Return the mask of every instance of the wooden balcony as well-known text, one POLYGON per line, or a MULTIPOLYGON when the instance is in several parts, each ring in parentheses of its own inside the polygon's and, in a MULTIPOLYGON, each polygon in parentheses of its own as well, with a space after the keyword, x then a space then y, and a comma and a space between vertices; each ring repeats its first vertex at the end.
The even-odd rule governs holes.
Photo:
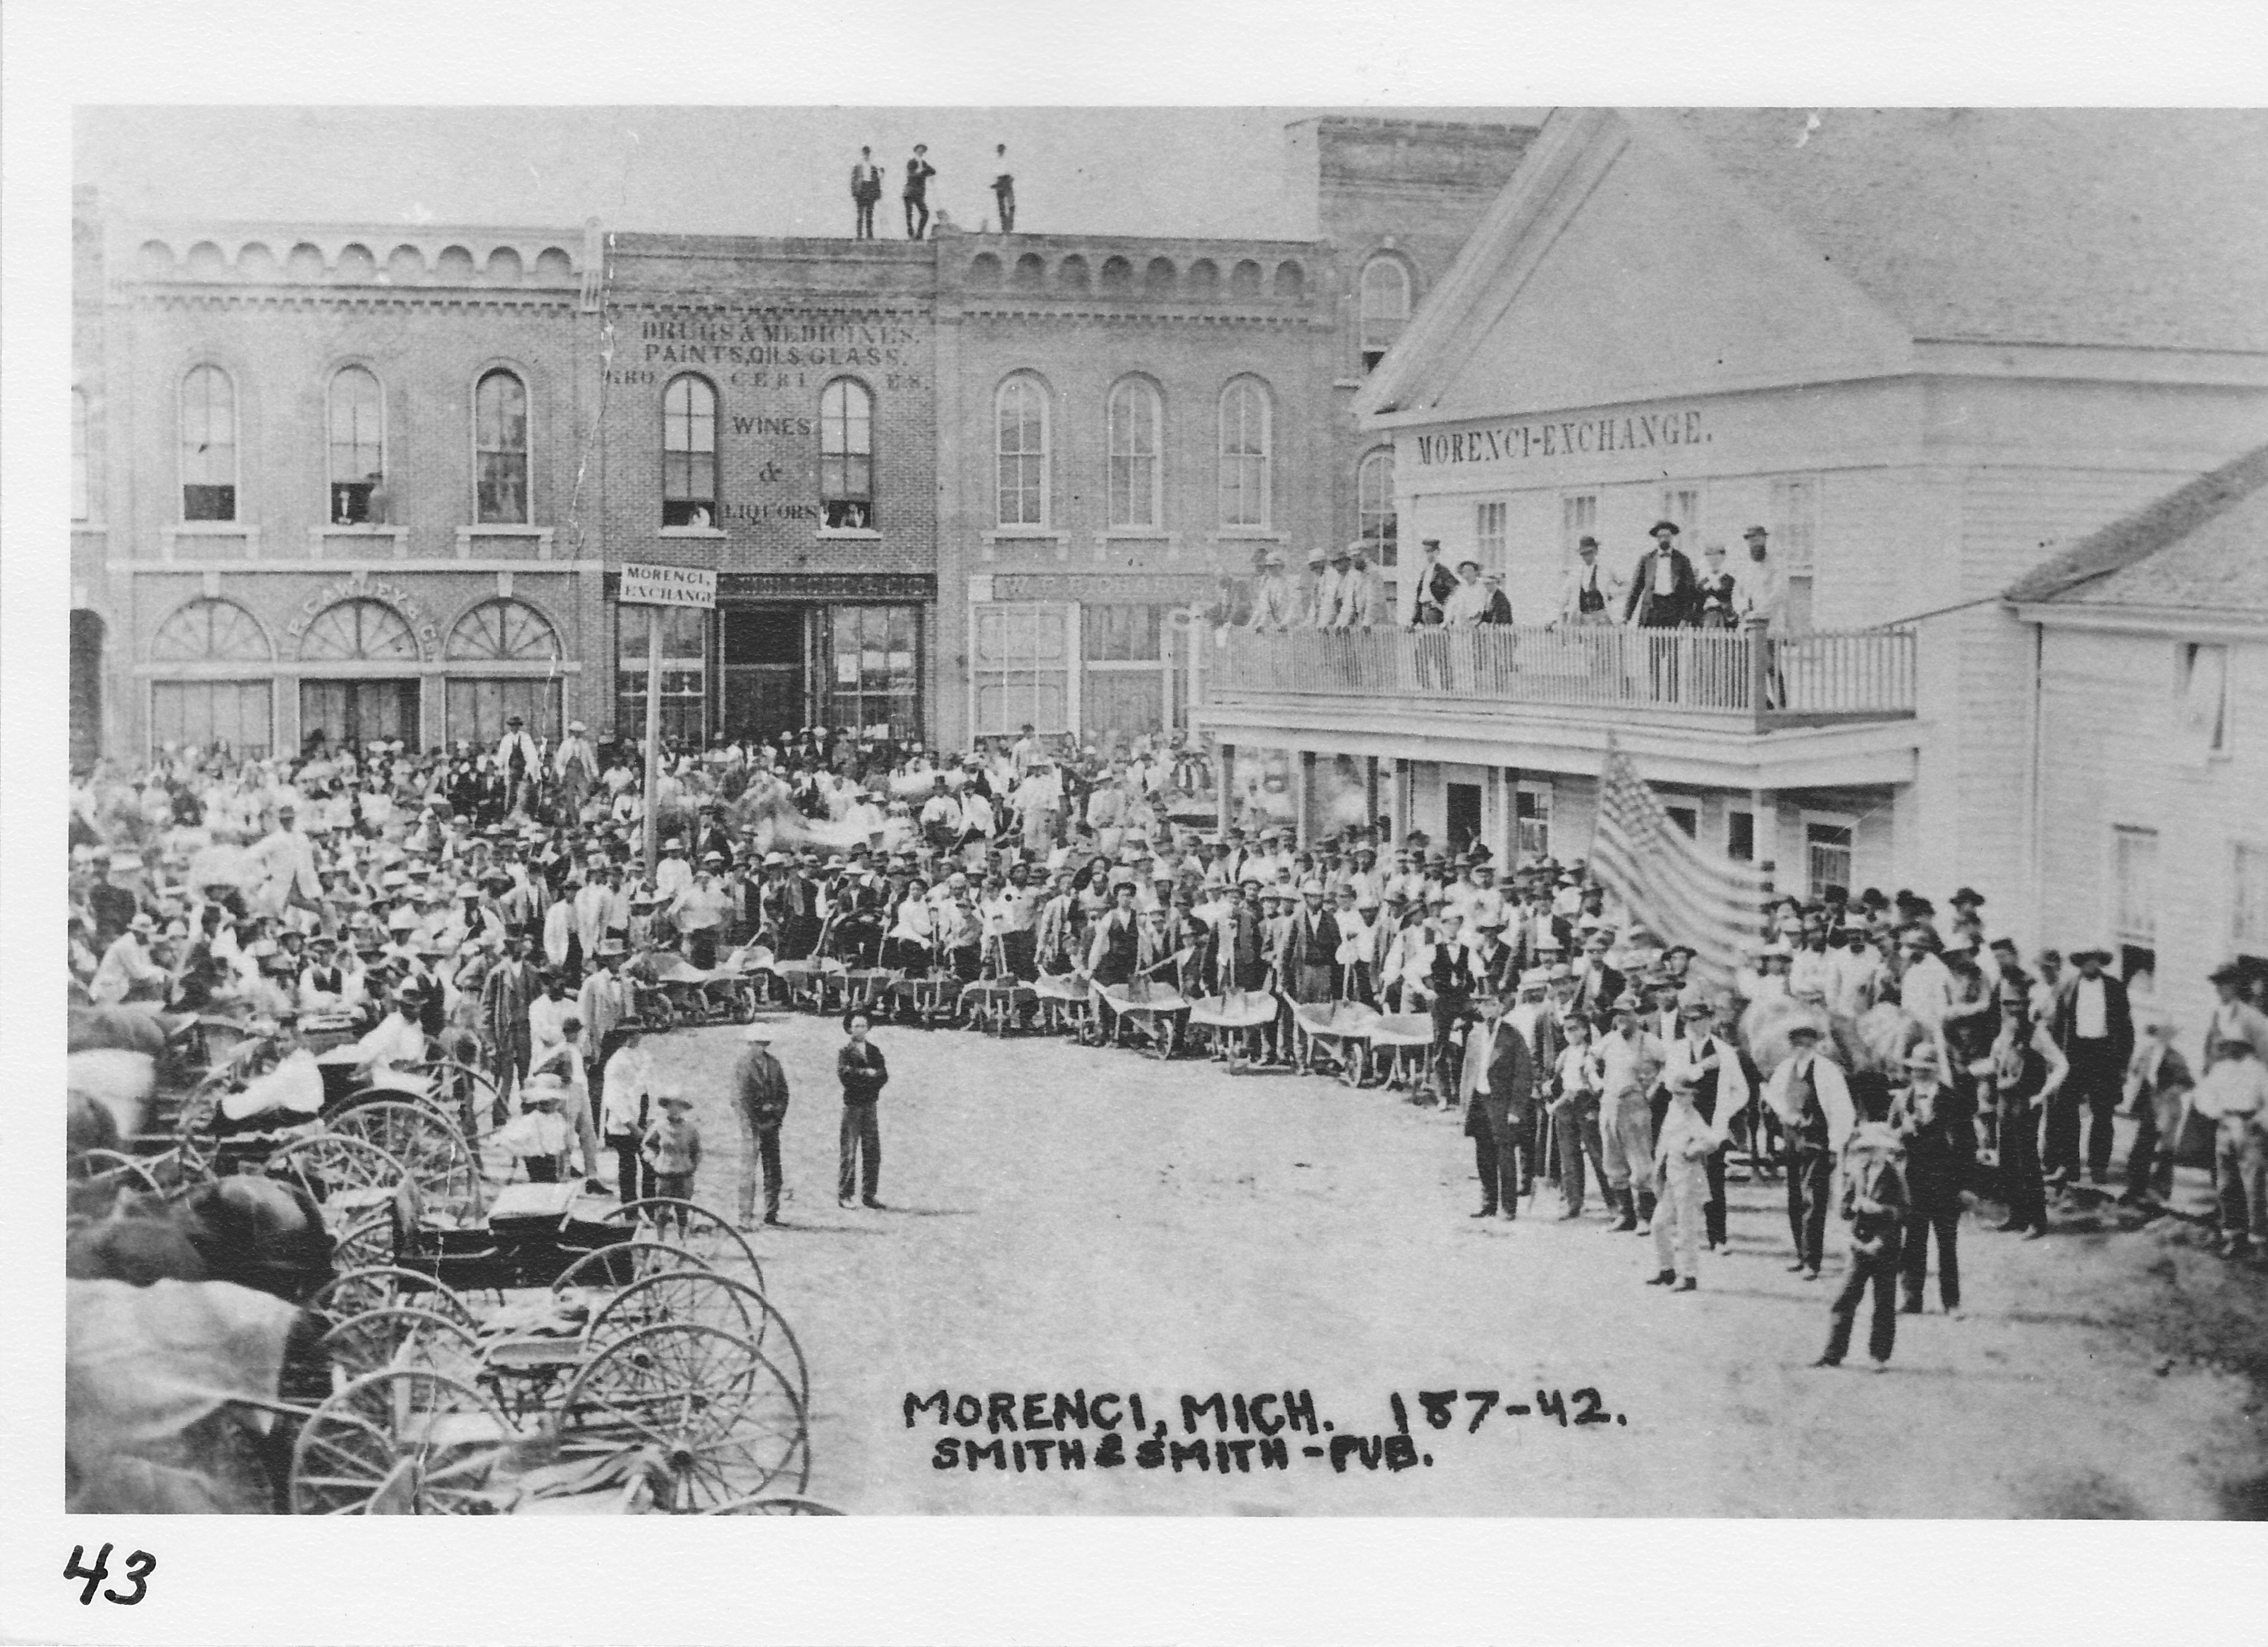
POLYGON ((1911 718, 1915 713, 1915 637, 1911 629, 1877 629, 1768 638, 1759 631, 1660 630, 1572 625, 1535 628, 1498 626, 1451 629, 1380 629, 1337 634, 1230 632, 1208 652, 1203 672, 1204 705, 1251 712, 1273 703, 1312 709, 1316 699, 1362 700, 1366 708, 1399 708, 1418 717, 1447 710, 1464 717, 1489 705, 1543 711, 1556 717, 1744 734, 1911 718))

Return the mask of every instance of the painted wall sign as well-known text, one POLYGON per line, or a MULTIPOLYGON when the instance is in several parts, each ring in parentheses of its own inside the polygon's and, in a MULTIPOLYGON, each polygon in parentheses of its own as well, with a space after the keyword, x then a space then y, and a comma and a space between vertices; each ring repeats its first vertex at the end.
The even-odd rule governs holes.
POLYGON ((1490 426, 1469 430, 1417 436, 1413 442, 1419 467, 1493 463, 1705 445, 1712 438, 1698 408, 1490 426))
POLYGON ((381 601, 395 609, 410 626, 426 658, 438 655, 440 643, 437 623, 420 600, 405 588, 357 573, 321 587, 304 599, 285 627, 286 636, 297 643, 317 616, 335 603, 350 599, 368 599, 381 601))
POLYGON ((718 576, 715 570, 625 563, 621 570, 617 596, 618 603, 655 606, 674 606, 711 609, 716 605, 718 576))

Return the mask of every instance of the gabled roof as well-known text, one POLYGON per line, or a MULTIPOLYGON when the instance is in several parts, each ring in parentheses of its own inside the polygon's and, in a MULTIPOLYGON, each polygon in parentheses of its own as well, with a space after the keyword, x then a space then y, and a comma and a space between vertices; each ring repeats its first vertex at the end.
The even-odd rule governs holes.
POLYGON ((1424 400, 1417 357, 1454 358, 1432 332, 1469 328, 1490 272, 1518 259, 1521 234, 1540 219, 1557 184, 1581 165, 1573 151, 1623 136, 1673 158, 1713 193, 1851 283, 1917 340, 2268 352, 2268 110, 1828 109, 1554 110, 1506 188, 1402 340, 1414 371, 1396 371, 1391 353, 1359 404, 1367 411, 1424 400))
POLYGON ((2105 527, 2030 572, 2007 592, 2005 599, 2014 603, 2088 608, 2193 608, 2217 615, 2268 614, 2268 446, 2262 446, 2105 527))
POLYGON ((1726 177, 1776 215, 1922 338, 2209 349, 2268 350, 2268 112, 2250 110, 1984 109, 1705 110, 1677 110, 1668 118, 1726 177))

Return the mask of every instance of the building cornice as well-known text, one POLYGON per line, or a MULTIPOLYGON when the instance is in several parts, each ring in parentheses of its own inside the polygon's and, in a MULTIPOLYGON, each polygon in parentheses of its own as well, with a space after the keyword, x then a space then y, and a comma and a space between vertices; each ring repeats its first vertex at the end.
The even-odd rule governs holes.
POLYGON ((2123 603, 2116 607, 2051 602, 2007 602, 2007 609, 2020 621, 2055 629, 2124 634, 2166 640, 2197 639, 2268 640, 2268 613, 2175 606, 2153 606, 2123 603))

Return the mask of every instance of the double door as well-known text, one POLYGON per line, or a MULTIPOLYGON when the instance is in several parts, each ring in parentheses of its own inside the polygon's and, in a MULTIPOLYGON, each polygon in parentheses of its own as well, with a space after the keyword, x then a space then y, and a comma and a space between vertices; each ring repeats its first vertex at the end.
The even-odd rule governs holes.
POLYGON ((722 687, 719 728, 728 738, 771 737, 798 730, 809 724, 806 652, 809 608, 792 606, 724 607, 719 612, 722 687))

